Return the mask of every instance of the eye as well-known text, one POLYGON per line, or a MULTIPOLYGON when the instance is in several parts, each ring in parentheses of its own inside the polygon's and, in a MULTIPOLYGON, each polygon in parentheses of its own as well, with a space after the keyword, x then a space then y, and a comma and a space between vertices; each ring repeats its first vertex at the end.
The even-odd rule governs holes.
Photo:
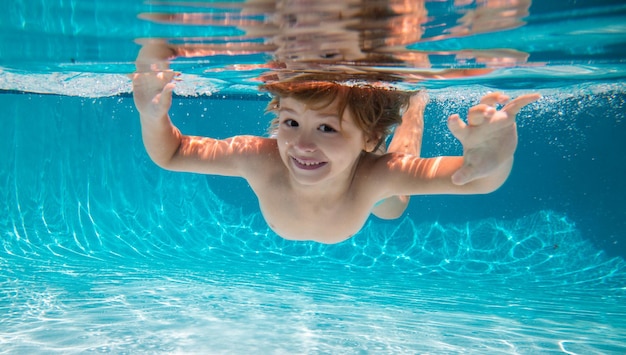
POLYGON ((299 126, 298 122, 292 119, 285 119, 283 122, 283 124, 289 127, 297 127, 299 126))
POLYGON ((320 55, 320 58, 325 59, 333 59, 339 56, 340 54, 341 53, 331 52, 327 52, 329 53, 324 53, 320 55))
POLYGON ((323 124, 319 126, 319 130, 325 133, 333 133, 338 131, 334 129, 334 128, 326 124, 323 124))

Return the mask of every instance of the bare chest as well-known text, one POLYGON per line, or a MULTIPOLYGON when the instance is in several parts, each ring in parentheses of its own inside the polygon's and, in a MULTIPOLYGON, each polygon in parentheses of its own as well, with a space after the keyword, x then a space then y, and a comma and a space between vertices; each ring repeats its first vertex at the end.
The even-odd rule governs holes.
POLYGON ((370 209, 367 205, 354 200, 346 199, 337 203, 330 203, 305 201, 289 196, 275 196, 271 198, 258 200, 265 219, 271 229, 285 239, 294 240, 310 240, 325 243, 338 243, 351 237, 363 227, 370 213, 370 209))

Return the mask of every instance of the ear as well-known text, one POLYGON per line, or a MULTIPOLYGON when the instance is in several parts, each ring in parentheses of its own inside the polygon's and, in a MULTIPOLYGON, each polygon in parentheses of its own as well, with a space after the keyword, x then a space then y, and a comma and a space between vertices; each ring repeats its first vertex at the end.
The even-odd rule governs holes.
POLYGON ((364 149, 366 152, 370 152, 380 154, 384 154, 386 151, 385 142, 380 140, 380 138, 374 137, 366 138, 366 139, 364 143, 364 149))

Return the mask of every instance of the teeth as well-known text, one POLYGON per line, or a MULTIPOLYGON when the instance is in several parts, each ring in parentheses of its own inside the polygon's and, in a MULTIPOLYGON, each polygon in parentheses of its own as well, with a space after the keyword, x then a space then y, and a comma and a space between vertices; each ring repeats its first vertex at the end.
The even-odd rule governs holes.
POLYGON ((310 166, 319 165, 322 163, 320 162, 305 162, 298 159, 295 159, 298 163, 303 165, 310 166))

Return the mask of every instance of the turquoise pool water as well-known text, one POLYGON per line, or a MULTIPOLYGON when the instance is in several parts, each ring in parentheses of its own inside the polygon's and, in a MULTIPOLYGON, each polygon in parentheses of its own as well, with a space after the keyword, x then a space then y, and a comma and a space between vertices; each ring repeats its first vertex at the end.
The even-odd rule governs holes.
MULTIPOLYGON (((14 2, 2 16, 0 40, 0 105, 3 109, 0 134, 0 194, 5 202, 0 219, 0 353, 124 353, 485 354, 620 354, 626 352, 626 204, 625 112, 624 53, 626 9, 617 2, 567 4, 567 10, 532 4, 527 24, 510 31, 433 40, 413 44, 414 50, 505 47, 531 53, 526 63, 501 68, 483 77, 410 83, 427 87, 431 100, 427 109, 423 155, 458 154, 460 148, 444 126, 446 116, 464 111, 487 91, 497 88, 514 95, 537 89, 545 97, 519 113, 520 143, 512 176, 498 192, 483 196, 426 196, 413 198, 407 214, 399 221, 385 222, 372 218, 358 236, 337 245, 285 241, 272 233, 261 217, 254 197, 243 180, 162 171, 149 160, 141 142, 139 124, 126 77, 138 48, 131 39, 152 35, 179 38, 203 34, 198 26, 169 26, 136 19, 138 13, 181 10, 182 5, 117 1, 85 3, 84 2, 14 2)), ((267 53, 178 61, 183 77, 171 112, 173 120, 186 132, 224 137, 239 133, 264 134, 269 117, 262 115, 268 98, 256 92, 254 80, 261 69, 212 71, 231 64, 263 64, 267 53)), ((426 3, 433 18, 425 28, 434 32, 452 3, 426 3)), ((432 54, 434 69, 464 65, 432 54)), ((215 31, 225 36, 240 35, 237 30, 226 27, 215 31)))

